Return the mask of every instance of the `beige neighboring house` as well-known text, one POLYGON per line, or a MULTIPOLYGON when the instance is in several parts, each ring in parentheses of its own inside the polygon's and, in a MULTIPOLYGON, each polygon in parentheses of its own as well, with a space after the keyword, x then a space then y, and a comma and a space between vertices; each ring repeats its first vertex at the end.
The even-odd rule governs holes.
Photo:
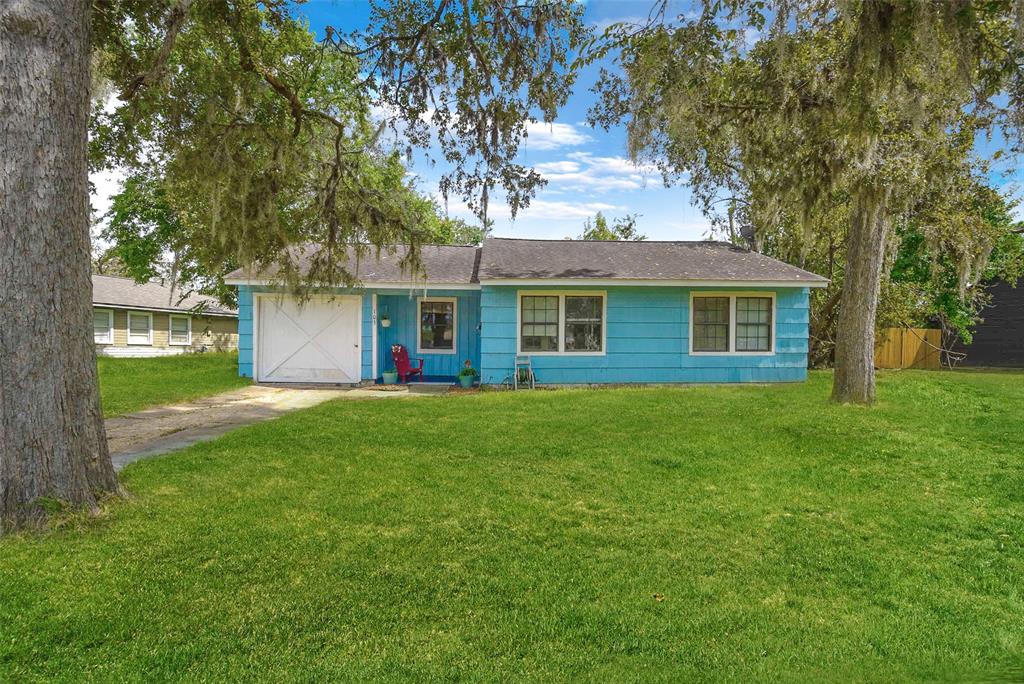
POLYGON ((238 311, 221 306, 215 298, 192 294, 180 301, 176 294, 172 297, 170 288, 157 282, 138 284, 132 279, 105 275, 92 275, 94 338, 98 354, 110 356, 141 357, 171 355, 194 351, 224 351, 238 349, 238 311))

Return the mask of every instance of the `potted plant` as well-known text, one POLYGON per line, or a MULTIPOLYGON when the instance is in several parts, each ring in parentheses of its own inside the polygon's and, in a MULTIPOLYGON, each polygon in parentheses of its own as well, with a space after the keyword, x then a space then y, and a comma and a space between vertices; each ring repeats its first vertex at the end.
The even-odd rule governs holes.
POLYGON ((479 374, 477 370, 472 367, 471 359, 464 362, 464 368, 459 372, 458 377, 460 383, 463 388, 471 388, 479 374))
POLYGON ((397 383, 398 379, 398 372, 394 368, 387 370, 383 371, 382 375, 383 379, 383 384, 388 385, 393 385, 397 383))

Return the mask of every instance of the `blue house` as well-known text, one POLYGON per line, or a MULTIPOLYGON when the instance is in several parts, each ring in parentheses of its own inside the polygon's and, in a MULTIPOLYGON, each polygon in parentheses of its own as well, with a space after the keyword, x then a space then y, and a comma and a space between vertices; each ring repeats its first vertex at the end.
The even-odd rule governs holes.
POLYGON ((425 381, 451 381, 466 361, 480 371, 481 384, 498 384, 511 377, 517 356, 528 356, 540 384, 793 382, 807 378, 809 289, 828 285, 826 279, 761 254, 721 242, 615 242, 487 238, 482 246, 425 246, 422 250, 423 273, 411 274, 402 269, 404 249, 352 264, 361 287, 336 289, 301 301, 275 285, 274 274, 236 270, 226 281, 239 287, 239 373, 262 382, 355 383, 380 380, 382 372, 392 367, 391 345, 404 344, 412 358, 423 358, 425 381))

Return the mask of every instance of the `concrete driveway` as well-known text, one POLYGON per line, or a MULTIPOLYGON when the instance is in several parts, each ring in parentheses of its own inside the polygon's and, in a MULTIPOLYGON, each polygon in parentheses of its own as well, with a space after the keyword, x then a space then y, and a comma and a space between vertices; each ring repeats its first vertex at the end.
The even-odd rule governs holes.
POLYGON ((444 385, 418 385, 404 386, 396 391, 383 391, 364 388, 253 385, 248 387, 182 404, 165 406, 107 419, 105 425, 113 463, 117 470, 134 461, 180 449, 199 442, 210 440, 240 426, 275 418, 293 410, 311 407, 332 399, 391 399, 442 394, 449 388, 444 385))

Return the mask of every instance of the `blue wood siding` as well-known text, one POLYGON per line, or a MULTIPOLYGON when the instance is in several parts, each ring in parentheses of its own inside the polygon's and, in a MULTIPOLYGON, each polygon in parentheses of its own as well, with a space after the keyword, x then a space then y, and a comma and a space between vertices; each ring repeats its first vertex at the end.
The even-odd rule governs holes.
MULTIPOLYGON (((410 295, 409 291, 337 288, 333 293, 361 295, 361 380, 373 380, 373 294, 378 297, 378 315, 387 310, 393 322, 389 329, 378 327, 378 377, 383 370, 393 365, 390 356, 390 344, 400 342, 408 347, 412 356, 416 356, 416 299, 424 295, 421 289, 410 295)), ((471 359, 475 369, 480 367, 480 340, 478 328, 480 307, 480 292, 473 291, 428 290, 429 296, 457 297, 457 353, 453 355, 424 354, 426 375, 447 377, 456 375, 465 359, 471 359)), ((253 378, 253 333, 254 329, 253 294, 261 292, 275 292, 273 288, 263 287, 239 286, 239 375, 253 378)))
POLYGON ((239 343, 239 376, 253 378, 253 289, 248 286, 240 286, 238 293, 238 305, 239 321, 238 325, 239 343))
POLYGON ((372 293, 367 291, 357 293, 363 295, 361 302, 361 338, 360 342, 361 360, 361 380, 372 379, 373 341, 373 326, 372 293))
MULTIPOLYGON (((772 289, 776 294, 776 314, 774 322, 775 354, 762 356, 688 354, 690 288, 628 287, 588 288, 607 292, 607 350, 603 356, 532 356, 539 382, 556 384, 631 383, 787 382, 805 380, 807 367, 809 294, 807 288, 772 289)), ((337 289, 338 294, 362 294, 361 376, 365 380, 372 379, 373 341, 372 294, 377 294, 379 316, 386 312, 392 321, 391 328, 378 327, 378 375, 391 366, 390 345, 396 342, 406 345, 412 356, 423 356, 428 377, 454 377, 467 358, 480 370, 482 382, 497 384, 510 374, 514 362, 517 334, 517 291, 542 288, 484 286, 481 291, 428 290, 427 295, 458 298, 456 354, 416 354, 417 300, 424 292, 337 289)), ((270 288, 239 287, 239 375, 253 376, 253 294, 270 288)), ((721 288, 692 288, 696 291, 722 292, 721 288)), ((556 288, 560 292, 571 292, 572 288, 556 288)))
POLYGON ((427 297, 453 297, 457 298, 455 354, 421 353, 417 352, 418 300, 424 296, 422 289, 414 292, 377 291, 378 318, 387 314, 391 321, 389 329, 378 326, 378 375, 393 365, 390 349, 391 345, 397 343, 403 344, 409 351, 410 356, 424 358, 424 374, 429 378, 447 378, 457 375, 465 360, 469 359, 475 368, 480 368, 480 334, 478 329, 480 310, 480 292, 460 290, 427 290, 427 297))
MULTIPOLYGON (((762 356, 689 354, 689 301, 691 291, 723 292, 722 288, 618 287, 600 288, 587 287, 578 289, 607 292, 607 351, 599 356, 531 355, 538 382, 557 384, 680 382, 684 383, 800 381, 806 379, 809 295, 807 288, 787 288, 767 291, 776 293, 775 354, 762 356)), ((533 289, 571 292, 572 288, 485 287, 481 290, 481 374, 483 383, 499 383, 510 374, 514 363, 517 337, 517 292, 533 289)))
MULTIPOLYGON (((239 375, 245 377, 253 377, 254 369, 254 294, 279 291, 271 287, 247 286, 239 286, 239 375)), ((361 310, 361 379, 372 378, 372 303, 369 291, 349 288, 336 288, 330 291, 335 294, 362 295, 361 310)))

